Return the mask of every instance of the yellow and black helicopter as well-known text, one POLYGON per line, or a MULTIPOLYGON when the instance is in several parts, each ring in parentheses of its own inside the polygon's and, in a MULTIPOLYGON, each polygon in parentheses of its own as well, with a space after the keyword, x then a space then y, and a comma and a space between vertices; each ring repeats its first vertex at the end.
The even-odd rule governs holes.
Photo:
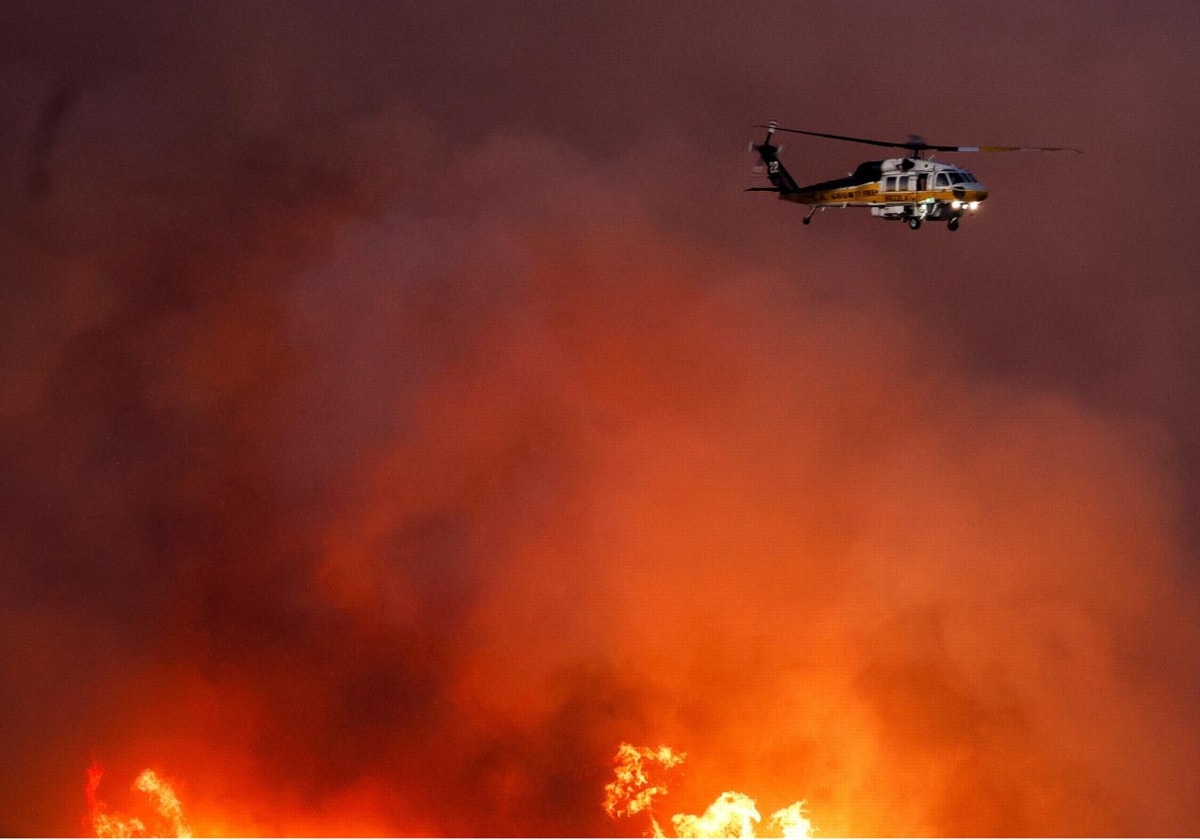
POLYGON ((912 230, 918 230, 925 221, 944 221, 951 232, 957 230, 962 217, 976 210, 989 192, 970 171, 948 163, 938 162, 921 155, 926 152, 978 152, 1071 151, 1078 154, 1081 150, 1064 147, 964 146, 930 144, 915 136, 903 143, 785 128, 773 122, 755 127, 768 129, 763 144, 751 144, 772 185, 768 187, 750 187, 748 191, 777 192, 780 199, 808 206, 809 211, 802 221, 807 225, 817 211, 829 208, 866 207, 875 217, 906 222, 912 230), (863 162, 848 177, 802 186, 797 183, 778 158, 779 147, 771 143, 776 131, 905 150, 910 154, 903 157, 863 162))

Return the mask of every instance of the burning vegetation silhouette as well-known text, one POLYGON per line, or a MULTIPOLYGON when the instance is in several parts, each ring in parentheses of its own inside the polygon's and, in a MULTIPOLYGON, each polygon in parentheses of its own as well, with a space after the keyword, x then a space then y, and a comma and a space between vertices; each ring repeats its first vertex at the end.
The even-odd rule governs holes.
MULTIPOLYGON (((677 813, 669 818, 675 836, 691 838, 747 837, 783 837, 788 838, 811 837, 815 828, 809 820, 805 801, 798 801, 771 814, 759 832, 762 819, 754 799, 740 792, 725 791, 700 815, 677 813)), ((639 747, 623 742, 614 758, 615 779, 606 786, 605 810, 612 818, 624 818, 644 814, 649 820, 653 837, 668 837, 653 812, 654 800, 668 794, 666 774, 683 764, 686 754, 662 745, 657 748, 639 747)))

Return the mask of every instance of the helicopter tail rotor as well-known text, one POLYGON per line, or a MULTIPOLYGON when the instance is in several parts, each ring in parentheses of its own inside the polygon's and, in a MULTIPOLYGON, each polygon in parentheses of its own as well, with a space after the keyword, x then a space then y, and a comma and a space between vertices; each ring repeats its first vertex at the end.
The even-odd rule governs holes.
POLYGON ((799 191, 799 185, 785 168, 777 156, 783 147, 775 145, 772 141, 778 127, 776 121, 771 121, 767 126, 759 126, 767 129, 766 137, 761 144, 751 144, 752 150, 758 154, 758 161, 755 167, 756 173, 761 173, 764 167, 772 187, 752 187, 751 190, 777 192, 782 196, 799 191))
MULTIPOLYGON (((756 176, 761 175, 765 169, 761 157, 756 155, 755 160, 752 166, 751 173, 756 176)), ((752 154, 756 153, 757 145, 752 139, 746 143, 745 151, 752 154)))

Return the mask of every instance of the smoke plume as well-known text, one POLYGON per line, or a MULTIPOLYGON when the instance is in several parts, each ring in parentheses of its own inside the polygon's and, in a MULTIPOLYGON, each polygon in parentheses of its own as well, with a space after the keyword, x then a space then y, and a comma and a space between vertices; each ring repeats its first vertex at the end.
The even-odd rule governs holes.
MULTIPOLYGON (((39 198, 0 204, 0 551, 0 654, 1 832, 45 836, 81 831, 85 768, 101 760, 112 800, 147 765, 173 779, 196 834, 599 835, 642 831, 599 807, 619 743, 669 743, 689 754, 676 809, 695 814, 724 789, 753 791, 765 814, 802 798, 822 835, 1195 834, 1200 826, 1195 548, 1188 517, 1195 505, 1194 438, 1184 429, 1191 367, 1153 368, 1170 335, 1102 373, 1072 374, 1061 356, 1032 373, 1012 347, 1036 348, 1068 305, 1027 330, 1017 300, 1044 279, 1046 300, 1068 295, 1069 257, 986 266, 987 277, 1012 283, 982 333, 978 300, 956 313, 894 261, 918 259, 912 237, 888 239, 863 218, 799 246, 790 209, 731 192, 700 208, 695 187, 633 152, 565 141, 596 117, 577 102, 558 135, 514 92, 511 119, 489 113, 483 72, 455 102, 480 105, 482 127, 449 120, 440 77, 418 94, 406 79, 436 64, 443 23, 415 10, 378 14, 413 47, 385 71, 370 35, 306 7, 275 28, 270 6, 231 4, 203 20, 172 6, 120 30, 82 9, 98 32, 87 48, 36 10, 5 12, 22 31, 54 34, 46 49, 18 48, 3 80, 15 118, 3 131, 5 192, 39 198), (1137 370, 1177 389, 1143 410, 1137 370)), ((1114 341, 1075 300, 1085 335, 1068 335, 1073 348, 1114 341)), ((683 138, 671 152, 678 165, 711 165, 715 153, 683 138)), ((554 55, 573 98, 589 84, 585 71, 554 55)), ((481 47, 479 73, 510 54, 481 47)))

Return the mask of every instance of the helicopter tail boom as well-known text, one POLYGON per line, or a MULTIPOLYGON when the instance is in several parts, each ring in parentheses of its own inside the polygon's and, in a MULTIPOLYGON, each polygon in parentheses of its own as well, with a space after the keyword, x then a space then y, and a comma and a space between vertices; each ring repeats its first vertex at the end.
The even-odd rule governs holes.
POLYGON ((763 142, 753 146, 766 170, 767 176, 773 187, 758 187, 749 189, 756 191, 771 191, 779 193, 781 198, 800 192, 799 185, 786 169, 778 158, 779 147, 772 143, 774 133, 776 129, 776 125, 773 121, 768 127, 767 135, 763 142))

